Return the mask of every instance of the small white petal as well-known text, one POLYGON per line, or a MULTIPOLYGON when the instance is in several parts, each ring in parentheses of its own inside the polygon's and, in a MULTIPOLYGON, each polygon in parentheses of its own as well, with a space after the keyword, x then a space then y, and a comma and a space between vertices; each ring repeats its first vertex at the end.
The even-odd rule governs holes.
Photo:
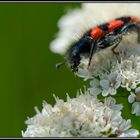
POLYGON ((83 69, 79 68, 77 73, 75 74, 78 76, 82 78, 84 78, 85 81, 92 78, 92 77, 89 73, 87 69, 83 69))
POLYGON ((123 131, 125 131, 131 127, 131 120, 130 119, 126 121, 124 120, 122 121, 120 126, 119 129, 123 131))
POLYGON ((97 79, 93 79, 90 83, 91 86, 95 87, 99 86, 99 80, 97 79))
POLYGON ((116 89, 112 88, 111 89, 110 87, 109 92, 111 95, 115 95, 117 93, 116 89))
POLYGON ((133 93, 131 93, 128 98, 128 102, 131 103, 133 103, 135 100, 136 95, 133 93))
POLYGON ((137 86, 138 85, 134 82, 134 84, 133 82, 130 88, 132 89, 135 89, 137 86))
POLYGON ((91 94, 94 95, 96 94, 97 95, 101 93, 103 91, 99 88, 94 87, 89 89, 91 94))
POLYGON ((128 86, 126 87, 127 91, 131 91, 131 87, 130 89, 128 86))
POLYGON ((135 90, 136 93, 139 93, 140 91, 140 87, 137 87, 135 90))
POLYGON ((132 104, 132 114, 136 114, 136 116, 140 116, 140 102, 136 102, 132 104))
POLYGON ((119 137, 137 137, 139 135, 139 131, 135 129, 132 129, 128 130, 120 135, 119 137))
POLYGON ((117 81, 115 85, 115 89, 118 89, 119 88, 121 84, 121 80, 119 81, 117 81))
POLYGON ((109 93, 109 91, 105 89, 102 91, 102 95, 105 96, 107 96, 109 93))
POLYGON ((101 80, 100 83, 101 86, 106 89, 109 88, 109 81, 107 80, 101 80))

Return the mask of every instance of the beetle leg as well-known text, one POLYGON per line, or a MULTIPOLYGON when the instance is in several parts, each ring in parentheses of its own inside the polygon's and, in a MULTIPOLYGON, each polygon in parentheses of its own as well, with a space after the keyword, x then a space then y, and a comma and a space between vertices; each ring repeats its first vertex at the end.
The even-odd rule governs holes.
POLYGON ((112 52, 117 55, 120 53, 115 51, 116 48, 119 44, 121 40, 119 41, 118 42, 112 49, 112 52))
POLYGON ((97 48, 96 44, 97 46, 97 42, 93 40, 93 43, 92 43, 90 52, 89 56, 88 69, 89 69, 93 55, 97 48))
POLYGON ((128 32, 129 31, 136 31, 138 35, 138 43, 140 43, 140 24, 136 23, 131 23, 129 24, 128 24, 124 26, 120 29, 118 33, 120 34, 124 34, 128 32))
POLYGON ((100 42, 97 42, 97 44, 98 48, 103 49, 107 48, 111 46, 112 46, 112 44, 114 41, 116 37, 113 32, 106 34, 103 38, 98 41, 100 42))
POLYGON ((112 50, 114 54, 118 54, 118 52, 115 52, 115 48, 117 47, 122 39, 122 36, 121 35, 111 34, 111 36, 106 35, 105 38, 100 41, 98 45, 99 48, 104 49, 109 47, 113 47, 112 50))

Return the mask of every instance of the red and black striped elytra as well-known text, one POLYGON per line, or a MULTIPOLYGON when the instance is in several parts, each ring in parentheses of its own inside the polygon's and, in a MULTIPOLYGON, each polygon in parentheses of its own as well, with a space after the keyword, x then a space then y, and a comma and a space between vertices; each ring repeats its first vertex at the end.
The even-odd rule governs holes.
POLYGON ((90 34, 93 39, 97 40, 101 38, 108 33, 113 30, 118 29, 118 28, 123 26, 130 22, 138 22, 138 19, 135 17, 120 17, 122 18, 118 18, 114 20, 113 20, 108 23, 103 24, 99 26, 95 27, 92 29, 91 30, 90 34))
POLYGON ((93 56, 94 52, 95 54, 97 50, 101 50, 110 47, 112 47, 112 50, 114 54, 117 54, 117 52, 115 52, 115 48, 118 46, 122 39, 123 35, 124 35, 128 32, 132 31, 136 31, 138 34, 138 41, 140 44, 140 22, 138 18, 134 16, 126 16, 124 17, 116 18, 116 19, 111 21, 107 23, 102 24, 91 29, 86 33, 83 36, 79 41, 72 46, 68 52, 67 59, 65 62, 57 64, 56 67, 60 67, 62 64, 66 63, 67 60, 69 64, 70 64, 72 71, 77 72, 78 70, 78 65, 80 64, 81 56, 87 54, 85 55, 89 58, 88 69, 90 66, 91 60, 93 56))

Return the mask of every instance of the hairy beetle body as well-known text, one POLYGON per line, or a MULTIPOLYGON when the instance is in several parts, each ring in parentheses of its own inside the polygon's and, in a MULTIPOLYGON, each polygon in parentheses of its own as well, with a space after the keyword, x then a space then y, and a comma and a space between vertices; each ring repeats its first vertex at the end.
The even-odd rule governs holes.
POLYGON ((90 66, 91 60, 93 56, 97 49, 104 49, 113 46, 112 50, 114 54, 117 54, 117 52, 115 52, 115 48, 118 46, 121 41, 124 34, 130 31, 136 31, 138 34, 138 41, 140 44, 140 22, 138 18, 134 16, 125 16, 127 17, 123 17, 117 18, 107 23, 102 24, 91 29, 86 33, 83 36, 78 42, 73 45, 68 53, 67 60, 68 58, 68 63, 70 64, 71 68, 74 72, 78 71, 78 65, 80 64, 81 56, 82 55, 87 54, 87 55, 89 58, 89 62, 88 67, 90 66))

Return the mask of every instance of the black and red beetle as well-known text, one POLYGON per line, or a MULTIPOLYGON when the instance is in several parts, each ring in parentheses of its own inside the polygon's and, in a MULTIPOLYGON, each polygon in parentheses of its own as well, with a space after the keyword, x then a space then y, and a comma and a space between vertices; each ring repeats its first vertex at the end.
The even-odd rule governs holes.
MULTIPOLYGON (((86 54, 86 55, 89 59, 88 68, 89 68, 93 55, 97 50, 101 50, 109 47, 113 47, 112 48, 113 53, 117 54, 117 52, 115 52, 115 48, 118 46, 122 39, 123 35, 124 35, 128 32, 132 31, 136 31, 138 34, 138 41, 140 44, 140 22, 138 18, 134 16, 123 16, 125 17, 116 18, 116 19, 109 22, 95 27, 86 32, 80 40, 72 46, 68 52, 67 58, 69 65, 70 63, 71 69, 75 72, 79 71, 78 70, 78 65, 80 64, 81 56, 86 54)), ((63 64, 67 62, 66 61, 63 63, 59 63, 55 66, 57 67, 59 67, 63 64)))

